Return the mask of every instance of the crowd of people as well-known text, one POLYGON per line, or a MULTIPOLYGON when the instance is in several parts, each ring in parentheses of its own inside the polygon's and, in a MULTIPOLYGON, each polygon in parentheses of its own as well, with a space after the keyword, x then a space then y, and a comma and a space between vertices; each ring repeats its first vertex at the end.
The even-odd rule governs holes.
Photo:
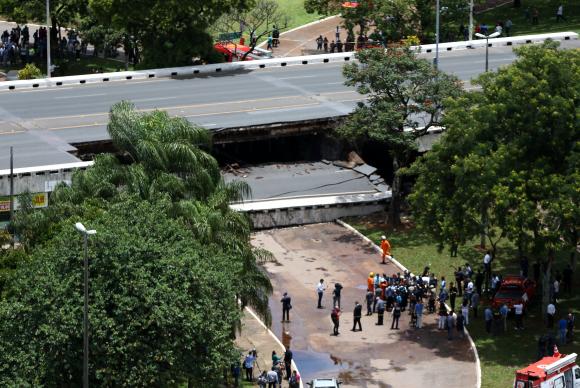
MULTIPOLYGON (((44 60, 46 56, 48 31, 46 27, 40 27, 33 32, 31 41, 29 26, 25 25, 22 28, 18 25, 9 31, 5 29, 0 36, 1 40, 0 47, 0 61, 2 65, 9 65, 29 63, 36 60, 44 60)), ((64 55, 75 58, 79 58, 81 54, 86 54, 87 47, 86 43, 82 43, 79 39, 77 32, 71 29, 67 31, 66 37, 62 36, 55 50, 59 56, 64 55)), ((58 40, 53 35, 53 41, 58 40)))
MULTIPOLYGON (((261 370, 258 363, 258 354, 255 348, 249 351, 244 357, 241 366, 244 370, 243 377, 247 382, 256 382, 260 388, 280 388, 284 379, 286 378, 289 388, 298 388, 300 385, 301 377, 297 370, 291 370, 293 356, 292 352, 288 346, 281 357, 275 350, 272 351, 271 360, 272 367, 268 370, 261 370), (258 372, 257 376, 254 375, 256 368, 258 372)), ((239 380, 242 374, 240 368, 240 364, 237 364, 232 367, 232 375, 234 378, 234 385, 239 387, 239 380)))

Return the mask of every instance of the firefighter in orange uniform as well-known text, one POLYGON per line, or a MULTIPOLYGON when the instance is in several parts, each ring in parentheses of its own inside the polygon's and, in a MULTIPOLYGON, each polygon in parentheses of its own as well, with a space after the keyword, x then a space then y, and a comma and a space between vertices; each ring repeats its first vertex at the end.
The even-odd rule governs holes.
POLYGON ((391 246, 389 242, 386 238, 387 237, 383 235, 381 238, 382 261, 382 264, 386 264, 385 258, 386 259, 387 258, 391 259, 391 254, 390 252, 391 246))
POLYGON ((369 276, 367 279, 367 290, 373 293, 374 295, 374 274, 372 271, 369 275, 369 276))

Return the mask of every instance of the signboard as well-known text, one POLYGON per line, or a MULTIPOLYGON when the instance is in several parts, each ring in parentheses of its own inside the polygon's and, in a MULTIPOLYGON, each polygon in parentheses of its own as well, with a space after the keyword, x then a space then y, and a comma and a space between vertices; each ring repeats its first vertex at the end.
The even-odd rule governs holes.
MULTIPOLYGON (((48 206, 48 193, 36 193, 32 195, 32 204, 34 208, 43 208, 48 206)), ((10 196, 4 196, 0 198, 0 212, 10 212, 10 196)), ((18 198, 16 195, 14 198, 14 205, 16 211, 19 207, 18 202, 18 198)))
POLYGON ((241 38, 241 32, 232 32, 230 33, 223 33, 219 35, 219 40, 222 41, 230 41, 235 40, 241 38))

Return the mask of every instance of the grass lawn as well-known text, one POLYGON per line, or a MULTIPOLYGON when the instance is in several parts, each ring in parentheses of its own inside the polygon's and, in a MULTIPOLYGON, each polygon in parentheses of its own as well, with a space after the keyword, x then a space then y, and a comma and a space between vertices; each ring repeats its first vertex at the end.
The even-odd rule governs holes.
MULTIPOLYGON (((469 330, 477 346, 482 368, 482 388, 509 387, 513 382, 515 370, 526 366, 536 360, 538 337, 546 332, 541 312, 541 290, 538 294, 524 319, 525 330, 519 332, 513 330, 514 324, 513 319, 508 320, 508 333, 496 336, 486 334, 482 316, 470 323, 469 330)), ((476 246, 477 242, 459 248, 458 257, 451 258, 447 249, 442 252, 438 252, 436 245, 430 237, 413 229, 403 231, 386 233, 391 244, 394 257, 414 273, 421 272, 427 264, 438 277, 445 276, 448 282, 454 281, 454 269, 469 262, 474 270, 481 268, 483 253, 476 246)), ((497 256, 493 263, 493 271, 503 275, 519 273, 519 263, 516 257, 516 250, 505 240, 498 249, 497 256)), ((380 215, 373 217, 365 217, 345 219, 345 221, 376 242, 380 242, 380 235, 385 234, 384 225, 380 225, 384 216, 380 215)), ((569 307, 574 307, 576 311, 580 305, 580 297, 572 292, 572 296, 563 296, 557 306, 556 320, 560 318, 560 312, 567 312, 569 307)), ((578 350, 577 344, 579 332, 577 324, 575 331, 576 343, 559 347, 560 353, 570 353, 578 350)), ((563 254, 556 263, 556 268, 562 270, 567 262, 567 255, 563 254)), ((580 283, 580 271, 576 270, 574 276, 575 291, 580 283)), ((482 304, 488 304, 487 298, 482 298, 482 304)), ((530 267, 530 277, 532 273, 532 261, 530 267)))
POLYGON ((513 24, 511 35, 537 34, 541 33, 565 31, 572 31, 580 33, 580 1, 576 0, 523 0, 521 8, 513 8, 511 3, 482 13, 475 16, 475 23, 483 23, 494 26, 499 21, 504 21, 511 17, 513 24), (533 9, 537 8, 539 12, 538 25, 532 25, 531 20, 527 20, 525 14, 527 8, 529 8, 531 17, 533 9), (556 23, 556 10, 561 3, 564 8, 564 13, 565 21, 556 23))
POLYGON ((304 8, 304 0, 275 0, 279 5, 281 12, 289 16, 288 26, 287 30, 303 25, 322 18, 319 14, 308 14, 304 8))

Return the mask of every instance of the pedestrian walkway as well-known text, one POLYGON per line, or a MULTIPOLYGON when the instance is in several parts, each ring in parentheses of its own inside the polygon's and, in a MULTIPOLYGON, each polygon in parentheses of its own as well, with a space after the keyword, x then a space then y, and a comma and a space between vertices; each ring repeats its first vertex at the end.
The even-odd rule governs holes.
MULTIPOLYGON (((246 309, 243 313, 241 334, 236 339, 236 344, 243 352, 241 362, 248 351, 256 349, 258 357, 255 364, 254 373, 254 383, 262 371, 269 371, 272 366, 272 361, 271 356, 274 349, 279 356, 283 356, 285 349, 279 341, 274 336, 258 319, 254 314, 246 309)), ((242 379, 246 376, 242 372, 242 379)))
MULTIPOLYGON (((286 57, 316 54, 316 38, 321 35, 327 37, 329 41, 334 40, 337 26, 341 26, 340 31, 342 41, 346 40, 346 32, 342 27, 343 19, 339 16, 334 16, 302 26, 292 30, 282 33, 280 37, 280 45, 272 50, 275 57, 286 57)), ((266 46, 261 44, 260 47, 266 46)))
POLYGON ((446 331, 437 330, 436 313, 424 316, 422 329, 410 329, 408 311, 403 312, 399 325, 400 330, 390 330, 391 316, 386 313, 384 326, 376 326, 377 314, 362 317, 362 332, 352 332, 354 301, 365 302, 366 282, 369 272, 378 271, 389 274, 401 272, 394 264, 380 265, 380 255, 357 235, 338 225, 329 223, 257 232, 253 238, 253 243, 272 252, 277 262, 266 265, 274 287, 274 292, 270 303, 273 315, 273 332, 286 344, 291 344, 295 360, 305 382, 318 377, 337 377, 345 383, 341 387, 399 387, 422 386, 477 387, 477 370, 475 357, 467 338, 448 341, 446 331), (337 282, 343 285, 341 303, 343 311, 340 321, 340 336, 331 336, 332 326, 330 317, 332 298, 332 289, 337 282), (289 323, 281 323, 281 295, 287 291, 292 298, 292 307, 289 323), (323 299, 324 309, 317 309, 315 286, 322 277, 328 287, 323 299))

